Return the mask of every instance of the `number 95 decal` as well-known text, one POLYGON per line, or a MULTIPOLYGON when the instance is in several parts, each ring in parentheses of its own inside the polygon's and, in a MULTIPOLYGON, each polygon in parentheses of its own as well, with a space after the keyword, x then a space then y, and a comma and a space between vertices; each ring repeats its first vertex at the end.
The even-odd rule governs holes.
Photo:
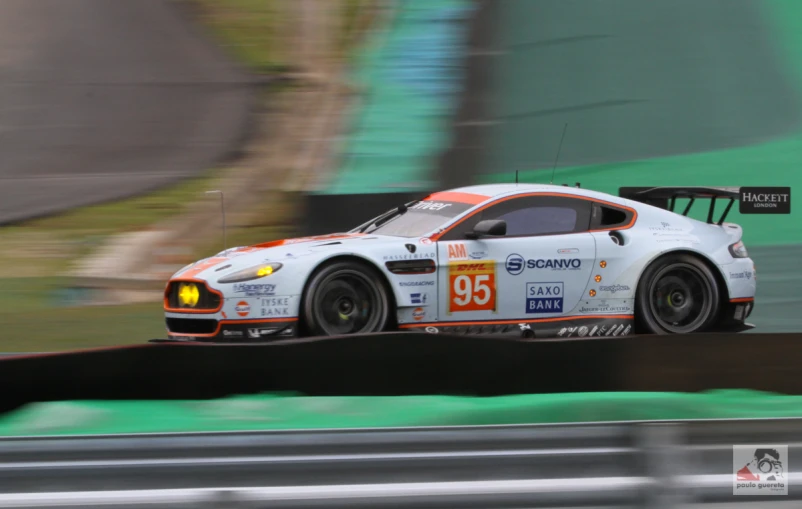
POLYGON ((457 262, 449 264, 449 313, 471 311, 496 311, 496 281, 495 262, 491 261, 484 262, 457 262))

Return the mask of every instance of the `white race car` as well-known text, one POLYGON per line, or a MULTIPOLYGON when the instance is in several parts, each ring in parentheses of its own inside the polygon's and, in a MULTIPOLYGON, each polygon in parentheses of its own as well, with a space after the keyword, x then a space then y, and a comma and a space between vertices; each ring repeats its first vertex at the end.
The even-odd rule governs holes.
POLYGON ((304 336, 328 336, 396 330, 462 334, 509 335, 528 338, 614 336, 641 333, 667 334, 706 331, 743 331, 753 326, 744 322, 753 309, 756 286, 755 267, 742 241, 742 227, 723 222, 732 204, 739 199, 739 188, 660 187, 656 188, 622 188, 619 197, 576 187, 527 184, 496 184, 465 187, 437 193, 400 206, 345 233, 275 241, 252 246, 232 248, 181 269, 167 282, 164 301, 167 329, 171 340, 245 342, 304 336), (697 198, 713 199, 707 222, 685 216, 697 198), (672 211, 677 197, 692 199, 683 214, 672 211), (730 200, 726 210, 713 219, 714 205, 717 198, 730 200))

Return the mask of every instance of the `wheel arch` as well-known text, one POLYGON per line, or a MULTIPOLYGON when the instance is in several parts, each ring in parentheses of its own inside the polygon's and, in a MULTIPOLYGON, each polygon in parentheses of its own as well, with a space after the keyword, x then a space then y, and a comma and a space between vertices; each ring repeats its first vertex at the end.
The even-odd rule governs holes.
MULTIPOLYGON (((300 296, 298 302, 299 320, 303 321, 302 312, 305 304, 305 300, 308 287, 311 280, 318 271, 327 266, 338 262, 347 261, 361 263, 375 270, 387 294, 389 301, 389 318, 388 327, 396 328, 397 324, 397 298, 392 286, 387 276, 376 263, 375 261, 368 257, 355 253, 344 253, 333 255, 320 260, 307 274, 302 284, 300 296)), ((302 329, 304 324, 300 323, 302 329)))
POLYGON ((648 268, 667 256, 674 255, 683 254, 695 257, 704 263, 711 271, 715 277, 717 286, 722 295, 722 302, 729 300, 729 288, 723 270, 710 256, 703 252, 686 248, 677 248, 661 252, 644 265, 638 278, 638 288, 640 285, 641 278, 648 268))
MULTIPOLYGON (((710 256, 705 253, 691 249, 685 248, 678 248, 660 252, 650 260, 644 264, 638 276, 634 298, 634 302, 638 302, 643 274, 652 266, 668 256, 677 255, 687 255, 696 258, 708 267, 714 275, 715 281, 721 296, 717 312, 718 314, 728 304, 730 296, 729 289, 723 272, 721 268, 710 256)), ((639 319, 636 315, 636 321, 639 319)))

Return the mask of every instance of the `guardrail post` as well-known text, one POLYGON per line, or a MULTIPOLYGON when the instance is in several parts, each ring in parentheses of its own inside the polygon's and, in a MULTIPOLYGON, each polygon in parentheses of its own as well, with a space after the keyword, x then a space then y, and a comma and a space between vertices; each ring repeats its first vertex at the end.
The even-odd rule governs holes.
POLYGON ((693 501, 694 495, 687 486, 683 485, 679 480, 680 476, 684 475, 688 472, 687 457, 684 446, 684 428, 679 423, 646 423, 635 425, 634 433, 635 443, 641 453, 645 475, 652 478, 654 482, 651 488, 644 492, 644 507, 667 509, 680 509, 693 501))

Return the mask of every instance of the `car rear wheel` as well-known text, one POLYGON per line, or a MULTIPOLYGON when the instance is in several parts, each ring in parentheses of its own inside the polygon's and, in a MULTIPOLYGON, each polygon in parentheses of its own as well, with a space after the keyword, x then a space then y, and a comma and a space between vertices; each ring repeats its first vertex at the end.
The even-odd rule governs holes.
POLYGON ((338 261, 322 267, 312 276, 304 292, 303 321, 309 334, 323 336, 378 332, 385 329, 389 320, 390 299, 377 271, 363 263, 352 261, 338 261))
POLYGON ((678 254, 665 256, 647 268, 640 280, 636 300, 636 317, 640 330, 645 333, 660 334, 684 334, 705 331, 717 318, 720 302, 720 291, 714 275, 708 266, 697 258, 686 254, 678 254))

